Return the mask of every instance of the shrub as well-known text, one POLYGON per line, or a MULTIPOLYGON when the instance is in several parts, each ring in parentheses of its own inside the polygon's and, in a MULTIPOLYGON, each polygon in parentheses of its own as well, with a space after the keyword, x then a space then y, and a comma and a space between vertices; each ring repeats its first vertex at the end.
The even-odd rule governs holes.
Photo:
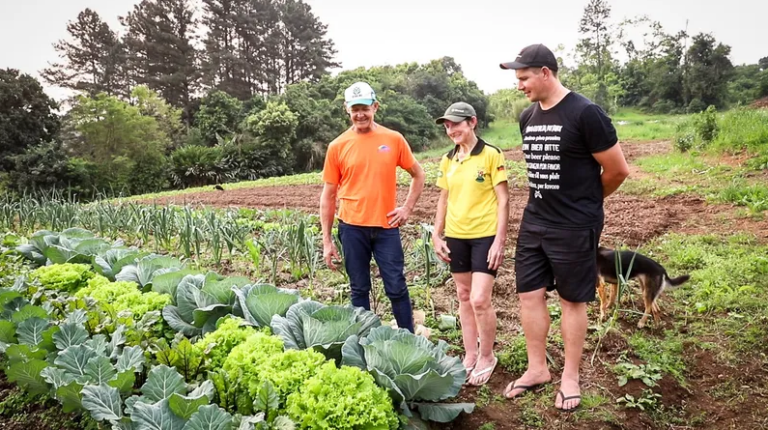
POLYGON ((173 152, 170 157, 170 162, 171 178, 175 185, 180 185, 186 187, 194 187, 221 182, 223 175, 220 164, 222 160, 223 154, 221 147, 186 146, 178 149, 173 152))
POLYGON ((302 429, 358 429, 362 428, 391 429, 398 429, 399 422, 388 393, 382 388, 376 385, 372 376, 355 367, 343 366, 339 369, 331 362, 326 362, 313 377, 309 378, 299 389, 288 396, 286 408, 289 416, 302 429))
POLYGON ((86 286, 88 280, 95 276, 89 265, 81 264, 63 263, 65 264, 56 264, 48 266, 43 266, 33 271, 31 275, 33 279, 37 279, 43 288, 47 289, 74 292, 86 286))
POLYGON ((706 110, 693 116, 693 122, 697 135, 705 146, 710 143, 716 138, 718 131, 717 113, 714 106, 710 105, 706 110))

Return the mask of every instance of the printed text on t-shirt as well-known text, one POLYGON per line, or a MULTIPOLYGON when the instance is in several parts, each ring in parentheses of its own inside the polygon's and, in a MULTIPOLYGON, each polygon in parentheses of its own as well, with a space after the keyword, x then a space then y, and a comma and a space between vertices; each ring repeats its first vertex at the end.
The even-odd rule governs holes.
POLYGON ((539 143, 543 142, 560 142, 561 138, 560 133, 564 127, 560 125, 530 125, 525 128, 525 133, 522 149, 525 155, 528 169, 529 187, 535 190, 535 198, 544 198, 540 190, 560 190, 560 172, 561 168, 560 161, 560 143, 539 143))

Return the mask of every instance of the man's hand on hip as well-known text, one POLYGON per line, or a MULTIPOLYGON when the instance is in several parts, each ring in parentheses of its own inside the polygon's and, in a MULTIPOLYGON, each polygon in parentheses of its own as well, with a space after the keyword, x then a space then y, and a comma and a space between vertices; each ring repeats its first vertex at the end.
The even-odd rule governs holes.
POLYGON ((386 215, 389 219, 388 224, 393 227, 398 227, 406 224, 410 216, 411 210, 405 207, 398 207, 386 215))

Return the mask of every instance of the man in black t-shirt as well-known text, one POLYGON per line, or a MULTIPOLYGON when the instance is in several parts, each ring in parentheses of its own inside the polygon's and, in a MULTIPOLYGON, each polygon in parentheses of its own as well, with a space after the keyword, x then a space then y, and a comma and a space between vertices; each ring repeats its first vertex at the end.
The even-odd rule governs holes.
POLYGON ((546 341, 550 323, 545 294, 547 289, 557 289, 562 309, 561 329, 565 348, 565 365, 554 405, 559 409, 569 411, 580 405, 579 368, 588 323, 586 305, 595 299, 597 277, 596 254, 604 220, 603 199, 615 191, 628 175, 628 168, 610 119, 601 108, 585 97, 565 88, 557 78, 558 65, 555 56, 546 46, 538 44, 524 48, 514 62, 501 64, 501 69, 515 69, 519 88, 533 104, 520 114, 520 128, 523 140, 523 150, 528 170, 529 196, 520 227, 515 256, 516 283, 521 305, 521 317, 528 355, 528 369, 520 378, 508 385, 504 395, 512 398, 537 385, 549 382, 551 378, 546 361, 546 341))

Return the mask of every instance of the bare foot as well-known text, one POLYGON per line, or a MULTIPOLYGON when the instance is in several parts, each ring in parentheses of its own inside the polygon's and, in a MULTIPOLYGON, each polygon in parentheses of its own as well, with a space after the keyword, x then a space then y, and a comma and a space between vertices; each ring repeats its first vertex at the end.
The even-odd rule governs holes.
POLYGON ((493 355, 489 357, 481 357, 479 358, 475 367, 470 376, 468 383, 471 385, 484 385, 489 379, 499 360, 493 355))
POLYGON ((524 392, 537 386, 551 381, 551 376, 548 369, 538 370, 533 371, 529 369, 518 379, 507 385, 504 392, 504 396, 510 399, 516 397, 524 392))
POLYGON ((574 380, 570 380, 562 379, 560 387, 556 395, 555 403, 555 407, 564 411, 570 411, 576 408, 580 403, 580 389, 578 381, 574 380))

